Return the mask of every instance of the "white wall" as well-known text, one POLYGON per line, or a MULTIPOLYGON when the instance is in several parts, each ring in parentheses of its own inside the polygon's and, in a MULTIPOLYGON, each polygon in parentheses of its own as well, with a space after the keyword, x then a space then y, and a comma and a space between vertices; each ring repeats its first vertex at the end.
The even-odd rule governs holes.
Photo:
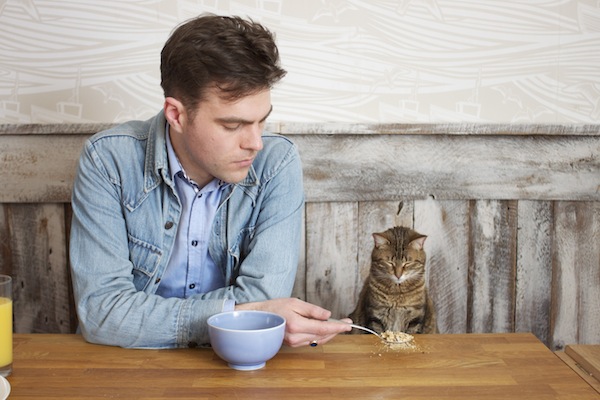
POLYGON ((181 21, 205 11, 254 17, 275 32, 288 77, 274 90, 272 122, 489 122, 512 123, 597 123, 600 118, 600 0, 305 0, 299 1, 251 0, 0 0, 0 123, 91 122, 115 122, 152 116, 162 105, 162 93, 159 86, 159 52, 171 29, 181 21))

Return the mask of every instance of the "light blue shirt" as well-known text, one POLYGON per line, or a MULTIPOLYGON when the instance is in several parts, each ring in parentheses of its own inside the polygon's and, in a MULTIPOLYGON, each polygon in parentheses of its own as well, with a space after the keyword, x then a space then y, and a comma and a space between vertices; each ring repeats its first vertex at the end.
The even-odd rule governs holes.
POLYGON ((174 151, 170 138, 168 125, 166 131, 168 161, 173 181, 182 206, 182 210, 172 254, 162 279, 156 293, 166 298, 170 297, 187 298, 195 294, 202 294, 225 286, 225 278, 221 269, 216 266, 208 251, 208 246, 211 228, 221 197, 222 190, 227 184, 215 178, 202 188, 187 176, 174 151))

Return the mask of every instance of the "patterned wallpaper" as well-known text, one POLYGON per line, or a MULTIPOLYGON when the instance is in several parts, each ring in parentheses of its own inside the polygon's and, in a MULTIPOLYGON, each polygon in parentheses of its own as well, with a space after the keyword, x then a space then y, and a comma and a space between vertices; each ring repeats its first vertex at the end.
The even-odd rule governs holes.
POLYGON ((0 0, 0 123, 113 122, 151 117, 162 105, 162 93, 159 86, 159 53, 173 26, 202 12, 250 16, 275 31, 287 77, 273 91, 274 113, 269 121, 378 123, 389 122, 598 123, 600 116, 600 0, 177 0, 0 0))

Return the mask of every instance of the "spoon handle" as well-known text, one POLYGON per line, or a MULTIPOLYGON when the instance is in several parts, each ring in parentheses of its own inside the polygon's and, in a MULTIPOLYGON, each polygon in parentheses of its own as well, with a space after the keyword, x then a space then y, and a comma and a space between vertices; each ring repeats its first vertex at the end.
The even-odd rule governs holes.
POLYGON ((363 326, 345 322, 337 319, 331 318, 328 320, 335 322, 343 323, 351 326, 354 328, 368 332, 375 335, 381 339, 383 340, 380 334, 370 329, 363 326))
POLYGON ((377 336, 381 339, 382 339, 381 335, 378 333, 370 329, 363 326, 358 325, 354 324, 348 324, 350 325, 354 328, 362 330, 373 334, 377 336))
POLYGON ((408 343, 412 340, 412 336, 407 334, 407 338, 402 338, 395 341, 390 340, 385 338, 380 334, 368 328, 363 326, 345 322, 343 321, 332 318, 328 319, 330 321, 342 323, 349 325, 354 328, 365 331, 372 334, 376 335, 381 341, 391 344, 399 344, 408 343))

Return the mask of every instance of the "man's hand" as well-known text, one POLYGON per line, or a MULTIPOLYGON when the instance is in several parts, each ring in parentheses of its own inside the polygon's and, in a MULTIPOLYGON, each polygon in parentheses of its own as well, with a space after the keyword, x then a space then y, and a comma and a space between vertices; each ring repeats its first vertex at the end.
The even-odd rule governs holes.
POLYGON ((334 338, 337 334, 350 331, 353 328, 345 322, 351 323, 352 321, 346 318, 339 321, 328 321, 331 315, 330 311, 316 305, 311 304, 295 298, 282 298, 259 302, 248 303, 236 305, 235 310, 256 310, 272 312, 282 316, 286 319, 286 331, 284 339, 284 343, 292 347, 297 347, 314 343, 323 344, 334 338))

